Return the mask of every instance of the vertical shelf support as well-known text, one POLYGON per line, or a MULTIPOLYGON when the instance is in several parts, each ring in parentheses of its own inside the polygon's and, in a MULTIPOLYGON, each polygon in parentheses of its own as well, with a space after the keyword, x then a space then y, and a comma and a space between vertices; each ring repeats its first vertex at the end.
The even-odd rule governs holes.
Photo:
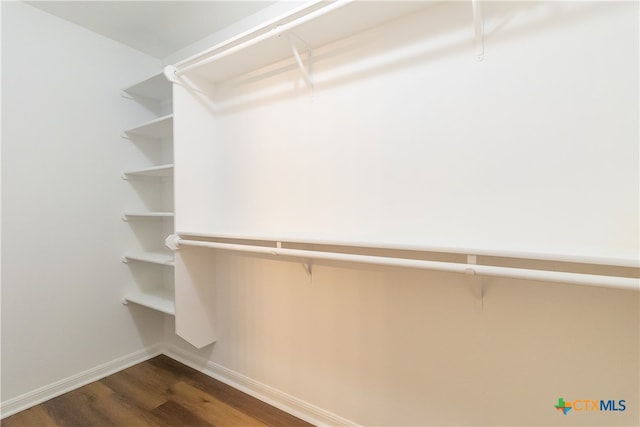
POLYGON ((308 70, 306 69, 303 61, 299 53, 297 48, 294 43, 290 34, 287 34, 286 37, 288 41, 294 57, 299 68, 303 76, 305 82, 310 91, 313 91, 313 86, 311 62, 312 57, 311 50, 307 48, 309 53, 308 64, 308 70))
POLYGON ((474 22, 475 42, 475 51, 476 57, 478 61, 482 61, 484 58, 484 33, 483 20, 480 2, 480 0, 472 0, 472 6, 474 22))

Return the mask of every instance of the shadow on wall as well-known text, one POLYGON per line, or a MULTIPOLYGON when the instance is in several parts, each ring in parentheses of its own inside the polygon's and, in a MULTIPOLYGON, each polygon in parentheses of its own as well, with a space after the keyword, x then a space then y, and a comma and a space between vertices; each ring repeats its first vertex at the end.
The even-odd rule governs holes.
MULTIPOLYGON (((217 255, 217 326, 220 339, 213 354, 216 363, 364 425, 560 425, 553 405, 562 393, 569 397, 620 395, 634 403, 638 398, 638 302, 637 292, 507 279, 487 279, 484 301, 474 294, 467 276, 454 274, 332 262, 316 262, 310 278, 299 263, 221 251, 217 255), (557 366, 564 366, 563 375, 557 374, 557 366), (580 327, 571 333, 571 325, 580 327)), ((625 420, 634 420, 635 413, 630 404, 625 420)))

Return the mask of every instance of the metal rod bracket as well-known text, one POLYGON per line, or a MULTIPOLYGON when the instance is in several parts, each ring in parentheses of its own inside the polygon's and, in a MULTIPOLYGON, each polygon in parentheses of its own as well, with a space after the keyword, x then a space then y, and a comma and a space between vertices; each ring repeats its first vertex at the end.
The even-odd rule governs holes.
MULTIPOLYGON (((308 69, 306 68, 297 48, 295 44, 292 39, 291 32, 286 34, 287 39, 299 69, 309 90, 312 91, 314 86, 312 76, 312 56, 311 49, 305 46, 308 52, 308 69)), ((302 40, 297 37, 296 38, 306 45, 302 40)))
MULTIPOLYGON (((465 270, 465 274, 471 275, 471 290, 474 295, 483 302, 484 298, 484 286, 485 280, 481 276, 477 275, 475 269, 470 267, 465 270)), ((477 255, 467 255, 467 264, 472 266, 477 264, 477 255)))
POLYGON ((302 264, 304 269, 308 276, 312 276, 312 265, 311 260, 307 260, 302 264))

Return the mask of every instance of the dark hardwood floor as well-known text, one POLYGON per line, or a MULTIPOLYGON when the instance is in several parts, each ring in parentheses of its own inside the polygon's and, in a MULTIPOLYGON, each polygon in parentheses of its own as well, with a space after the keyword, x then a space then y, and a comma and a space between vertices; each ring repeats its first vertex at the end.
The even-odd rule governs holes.
POLYGON ((305 422, 233 388, 175 361, 167 356, 161 355, 31 408, 6 418, 0 423, 1 427, 65 427, 69 426, 86 427, 98 426, 102 427, 113 426, 121 427, 138 426, 189 427, 202 426, 311 426, 305 422))

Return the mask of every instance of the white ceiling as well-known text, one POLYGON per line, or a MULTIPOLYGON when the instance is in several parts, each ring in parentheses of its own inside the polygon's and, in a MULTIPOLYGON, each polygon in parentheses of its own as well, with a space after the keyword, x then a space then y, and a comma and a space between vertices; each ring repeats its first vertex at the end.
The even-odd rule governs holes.
POLYGON ((155 57, 161 59, 201 39, 265 8, 275 3, 275 1, 247 1, 241 0, 229 1, 214 1, 27 1, 33 6, 155 57))

